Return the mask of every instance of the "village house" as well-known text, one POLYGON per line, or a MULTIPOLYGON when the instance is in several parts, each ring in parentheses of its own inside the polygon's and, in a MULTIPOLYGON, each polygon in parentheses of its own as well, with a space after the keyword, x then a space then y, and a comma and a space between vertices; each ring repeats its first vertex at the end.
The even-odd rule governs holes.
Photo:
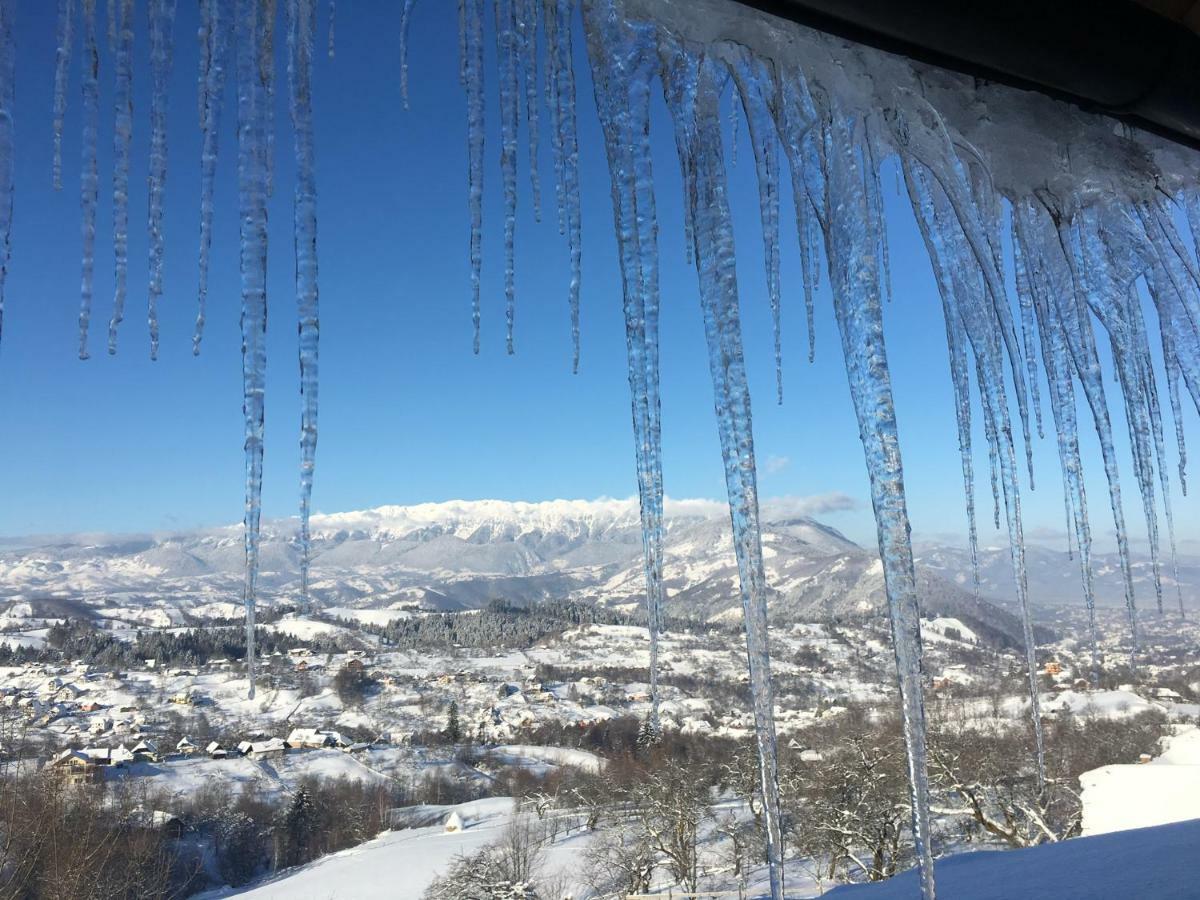
POLYGON ((287 749, 287 745, 281 738, 272 738, 267 740, 257 741, 244 741, 238 745, 239 751, 249 758, 256 760, 263 760, 283 757, 287 749))
POLYGON ((90 756, 77 750, 71 749, 66 749, 53 758, 48 764, 49 768, 62 778, 66 783, 74 785, 92 783, 102 780, 103 775, 98 765, 90 756))
POLYGON ((138 762, 147 762, 156 763, 160 761, 160 755, 157 746, 151 741, 143 739, 136 744, 132 749, 134 760, 138 762))
POLYGON ((318 749, 337 745, 342 742, 340 735, 336 732, 313 728, 299 728, 293 730, 285 741, 289 748, 298 749, 304 748, 311 749, 318 749))
POLYGON ((197 752, 198 748, 195 744, 191 742, 189 738, 185 736, 177 743, 176 748, 177 752, 186 756, 189 756, 197 752))

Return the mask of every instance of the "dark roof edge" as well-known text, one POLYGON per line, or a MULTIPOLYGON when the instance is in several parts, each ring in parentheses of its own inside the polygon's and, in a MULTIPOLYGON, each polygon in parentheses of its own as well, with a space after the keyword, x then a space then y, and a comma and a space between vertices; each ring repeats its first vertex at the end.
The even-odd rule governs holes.
POLYGON ((736 0, 746 5, 853 41, 980 78, 1046 94, 1148 131, 1200 150, 1200 35, 1128 0, 1003 0, 987 3, 967 0, 736 0))

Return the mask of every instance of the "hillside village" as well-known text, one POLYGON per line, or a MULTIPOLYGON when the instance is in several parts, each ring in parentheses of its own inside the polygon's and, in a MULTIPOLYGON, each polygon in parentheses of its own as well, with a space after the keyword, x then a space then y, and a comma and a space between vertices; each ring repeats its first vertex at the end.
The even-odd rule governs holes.
MULTIPOLYGON (((737 608, 724 600, 733 572, 707 518, 685 519, 673 528, 679 560, 659 660, 661 733, 650 733, 649 635, 636 596, 636 548, 623 508, 585 527, 560 522, 532 538, 470 520, 461 534, 490 536, 480 545, 425 528, 416 543, 395 527, 323 533, 329 555, 350 554, 356 569, 319 568, 315 603, 303 609, 282 598, 259 608, 257 694, 251 701, 238 606, 217 598, 227 575, 189 569, 157 545, 152 569, 127 566, 120 551, 85 548, 52 563, 56 550, 22 550, 4 577, 23 585, 0 601, 0 772, 100 797, 165 860, 154 875, 181 897, 216 888, 269 890, 271 877, 360 844, 390 830, 401 842, 453 829, 466 849, 487 855, 515 823, 561 823, 543 836, 548 861, 591 860, 576 897, 614 879, 608 834, 627 842, 655 825, 629 817, 683 791, 704 811, 691 868, 674 868, 666 849, 655 850, 628 889, 697 887, 751 891, 763 873, 753 852, 755 811, 745 648, 737 608), (434 574, 362 562, 368 553, 386 556, 397 543, 443 566, 434 574), (99 580, 78 598, 63 587, 32 597, 29 580, 66 578, 99 580), (451 573, 485 550, 484 572, 451 573), (578 566, 551 574, 566 544, 578 566), (517 575, 487 571, 520 558, 517 575)), ((1090 774, 1154 761, 1200 719, 1200 621, 1144 612, 1136 671, 1123 610, 1103 603, 1098 610, 1100 668, 1093 670, 1086 614, 1077 604, 1047 603, 1038 608, 1038 675, 1051 755, 1062 773, 1052 796, 1029 795, 1027 679, 1014 619, 1002 603, 969 595, 942 555, 922 581, 932 598, 922 622, 927 717, 933 732, 939 844, 951 854, 980 847, 1022 847, 1087 832, 1101 798, 1134 783, 1145 801, 1167 781, 1090 774), (1013 812, 1000 784, 1037 814, 1013 812)), ((813 896, 835 883, 883 878, 906 865, 902 755, 897 750, 895 666, 876 562, 830 529, 793 521, 773 537, 775 573, 786 586, 772 606, 770 635, 776 715, 798 896, 813 896), (878 796, 853 799, 856 817, 869 809, 889 841, 874 848, 874 863, 830 837, 848 826, 850 796, 827 792, 861 782, 854 758, 889 773, 878 796)), ((456 856, 434 854, 413 897, 453 871, 456 856)), ((202 535, 188 550, 198 559, 225 546, 202 535)))

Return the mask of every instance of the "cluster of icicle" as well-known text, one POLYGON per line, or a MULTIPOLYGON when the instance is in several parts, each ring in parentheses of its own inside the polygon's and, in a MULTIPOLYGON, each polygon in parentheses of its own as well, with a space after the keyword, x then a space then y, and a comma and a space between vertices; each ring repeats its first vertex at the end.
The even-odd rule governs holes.
MULTIPOLYGON (((255 674, 254 623, 262 486, 266 345, 267 204, 273 185, 276 0, 200 0, 198 111, 202 139, 197 311, 192 352, 199 354, 205 322, 214 211, 213 200, 227 65, 235 65, 243 369, 246 472, 244 600, 246 611, 249 694, 253 697, 255 674)), ((286 0, 287 59, 296 166, 294 239, 301 399, 300 478, 301 603, 308 601, 309 516, 317 437, 318 295, 316 241, 316 192, 311 88, 317 0, 286 0)), ((75 36, 81 30, 82 148, 80 191, 83 241, 79 344, 79 358, 88 359, 88 335, 93 300, 96 221, 100 187, 97 154, 101 60, 97 0, 58 0, 54 78, 52 180, 61 189, 63 133, 75 36)), ((167 135, 168 97, 174 50, 177 0, 146 0, 150 65, 148 236, 149 240, 148 319, 151 358, 156 360, 159 348, 158 303, 164 292, 163 269, 166 243, 163 226, 168 150, 167 135)), ((107 42, 114 80, 112 203, 115 288, 108 337, 108 353, 115 353, 127 293, 130 161, 135 123, 133 104, 135 19, 135 0, 107 0, 107 42)), ((11 195, 12 2, 0 5, 8 45, 0 64, 0 214, 5 262, 11 195)), ((330 4, 329 53, 333 52, 333 8, 330 4)))
MULTIPOLYGON (((1157 607, 1164 608, 1156 490, 1163 504, 1172 567, 1175 549, 1164 425, 1139 283, 1156 307, 1183 483, 1182 383, 1200 410, 1200 271, 1175 222, 1180 207, 1200 237, 1200 196, 1181 174, 1195 169, 1186 153, 1044 99, 931 70, 754 13, 726 0, 583 0, 582 20, 609 168, 621 271, 650 626, 654 714, 657 722, 656 653, 662 613, 662 495, 658 369, 658 245, 649 133, 651 92, 661 87, 671 119, 683 183, 687 249, 696 266, 744 607, 772 895, 783 896, 782 849, 762 559, 749 395, 746 380, 719 109, 724 91, 731 89, 748 125, 758 180, 766 281, 774 327, 778 398, 782 400, 780 345, 780 179, 785 168, 792 184, 811 357, 814 290, 823 253, 868 470, 888 597, 912 787, 912 822, 924 896, 934 896, 925 748, 919 615, 897 430, 880 303, 891 292, 879 167, 889 159, 899 168, 932 264, 944 312, 976 585, 978 573, 970 394, 973 370, 989 455, 996 527, 1003 507, 1025 637, 1037 782, 1046 781, 1033 627, 1030 620, 1020 490, 1019 442, 1033 490, 1031 418, 1043 435, 1037 359, 1040 350, 1059 455, 1069 534, 1078 556, 1095 670, 1100 666, 1092 593, 1091 534, 1076 421, 1076 390, 1083 391, 1099 439, 1122 568, 1133 653, 1137 651, 1137 615, 1110 416, 1101 371, 1096 322, 1108 340, 1124 405, 1139 492, 1148 528, 1157 607), (1005 229, 1011 230, 1017 302, 1005 285, 1005 229), (1014 437, 1013 399, 1022 437, 1014 437)), ((578 217, 571 0, 496 0, 494 7, 500 102, 508 345, 512 347, 517 134, 522 79, 530 134, 538 134, 534 97, 539 27, 544 31, 548 102, 552 113, 560 228, 570 236, 572 322, 578 315, 578 217)), ((467 95, 474 318, 478 343, 483 131, 483 0, 460 0, 462 76, 467 95)), ((537 212, 536 142, 530 140, 533 203, 537 212)))

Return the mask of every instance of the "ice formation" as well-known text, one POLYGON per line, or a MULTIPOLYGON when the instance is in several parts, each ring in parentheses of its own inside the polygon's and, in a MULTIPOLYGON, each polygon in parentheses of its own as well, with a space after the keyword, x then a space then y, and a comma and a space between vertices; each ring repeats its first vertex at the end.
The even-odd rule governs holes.
POLYGON ((99 184, 97 153, 99 106, 99 52, 96 13, 96 0, 82 0, 83 37, 81 150, 81 225, 82 241, 81 264, 81 295, 79 319, 79 359, 88 359, 88 334, 94 290, 94 265, 99 184))
MULTIPOLYGON (((1166 562, 1157 508, 1161 501, 1171 568, 1176 554, 1167 430, 1155 366, 1161 352, 1181 485, 1185 492, 1184 396, 1200 409, 1200 211, 1194 152, 1052 100, 919 64, 755 12, 730 0, 583 0, 581 18, 610 175, 620 265, 657 715, 657 640, 662 624, 663 483, 658 360, 659 250, 650 136, 652 96, 662 90, 682 178, 686 248, 696 270, 742 594, 772 897, 783 897, 783 853, 750 396, 746 379, 726 166, 734 163, 739 110, 747 125, 757 180, 764 270, 773 325, 777 399, 782 400, 781 186, 791 185, 811 360, 814 298, 823 255, 870 484, 890 615, 912 790, 912 824, 925 897, 934 896, 928 810, 919 618, 899 437, 884 337, 883 306, 891 294, 880 171, 886 162, 899 174, 929 255, 944 317, 972 562, 979 574, 972 416, 979 414, 988 454, 995 524, 1003 508, 1025 638, 1037 778, 1044 780, 1035 637, 1029 617, 1020 481, 1021 455, 1033 489, 1032 439, 1045 433, 1044 401, 1055 434, 1070 546, 1077 559, 1098 672, 1091 560, 1093 526, 1082 474, 1080 408, 1096 430, 1117 539, 1134 660, 1139 622, 1103 357, 1112 357, 1149 544, 1157 607, 1163 609, 1166 562), (1147 306, 1159 321, 1154 348, 1147 306)), ((532 209, 541 212, 538 154, 541 96, 548 103, 559 231, 567 238, 573 367, 578 367, 581 228, 572 0, 459 0, 460 76, 467 98, 469 254, 474 350, 479 352, 485 105, 485 31, 493 30, 499 103, 507 348, 514 349, 519 126, 524 109, 532 209)), ((200 0, 198 104, 202 136, 198 312, 194 348, 198 352, 204 323, 220 118, 227 51, 236 43, 237 129, 246 472, 245 595, 251 688, 263 446, 266 303, 266 209, 272 186, 275 0, 200 0)), ((289 96, 296 162, 294 238, 300 338, 302 594, 308 593, 307 520, 316 443, 318 297, 311 85, 316 0, 287 0, 289 96)), ((113 243, 116 283, 108 346, 114 352, 126 290, 129 163, 133 126, 133 0, 108 0, 108 40, 115 86, 113 243)), ((96 235, 99 41, 95 0, 81 0, 82 100, 80 356, 86 358, 96 235)), ((155 303, 161 292, 166 95, 175 0, 147 0, 150 25, 150 325, 156 352, 155 303)), ((13 0, 0 0, 0 312, 12 213, 13 0)), ((75 3, 59 0, 54 75, 52 176, 59 185, 75 3)), ((414 0, 400 7, 401 94, 408 101, 407 32, 414 0)), ((327 53, 334 53, 334 4, 330 0, 327 53)))
POLYGON ((296 165, 294 228, 296 286, 298 318, 301 407, 300 527, 301 559, 301 606, 308 606, 310 542, 309 524, 317 438, 318 388, 318 344, 319 328, 316 200, 317 194, 314 160, 314 135, 312 105, 312 60, 316 15, 316 0, 289 0, 288 61, 291 117, 293 125, 296 165))
POLYGON ((11 252, 11 239, 13 214, 14 160, 14 106, 15 44, 13 19, 17 0, 0 0, 0 333, 2 333, 4 305, 5 300, 4 289, 11 252))
POLYGON ((62 186, 61 170, 62 166, 62 141, 67 101, 67 94, 73 36, 75 0, 58 0, 56 39, 56 60, 54 82, 52 182, 55 190, 60 190, 62 186))
POLYGON ((219 143, 219 130, 225 81, 226 56, 230 25, 221 0, 201 0, 200 7, 199 53, 200 65, 198 80, 199 119, 202 136, 200 171, 201 181, 199 262, 197 316, 193 342, 193 354, 199 354, 205 324, 214 206, 213 199, 219 143))
POLYGON ((267 259, 267 204, 270 188, 272 114, 271 103, 272 33, 275 26, 273 3, 256 0, 238 0, 235 13, 236 43, 239 218, 241 226, 241 320, 246 482, 245 518, 245 578, 244 593, 247 639, 247 670, 250 698, 255 696, 254 627, 260 529, 263 456, 267 306, 266 283, 267 259))
POLYGON ((110 22, 110 39, 115 45, 115 96, 113 164, 113 212, 114 290, 113 309, 109 324, 108 353, 116 354, 118 329, 122 321, 127 290, 129 195, 130 164, 133 124, 133 82, 134 0, 109 0, 110 22))
POLYGON ((157 303, 163 292, 163 266, 165 247, 163 228, 164 201, 167 165, 167 112, 171 70, 172 66, 176 0, 149 0, 150 51, 153 85, 150 114, 151 134, 149 186, 149 228, 150 262, 148 309, 148 320, 151 342, 150 359, 157 359, 159 340, 157 303))

